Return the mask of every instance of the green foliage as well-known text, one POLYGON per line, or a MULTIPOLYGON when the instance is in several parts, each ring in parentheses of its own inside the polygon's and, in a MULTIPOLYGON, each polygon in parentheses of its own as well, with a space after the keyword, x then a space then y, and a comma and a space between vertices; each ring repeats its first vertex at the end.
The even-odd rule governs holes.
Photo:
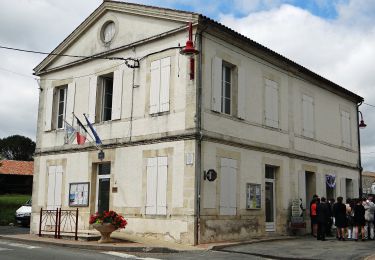
POLYGON ((2 157, 5 159, 11 160, 32 161, 33 159, 33 155, 35 151, 35 142, 33 142, 30 138, 18 135, 15 135, 0 139, 0 157, 2 157))
POLYGON ((0 195, 0 225, 7 225, 10 223, 14 223, 15 221, 15 213, 17 209, 27 202, 31 197, 31 195, 8 194, 7 194, 5 195, 0 195))

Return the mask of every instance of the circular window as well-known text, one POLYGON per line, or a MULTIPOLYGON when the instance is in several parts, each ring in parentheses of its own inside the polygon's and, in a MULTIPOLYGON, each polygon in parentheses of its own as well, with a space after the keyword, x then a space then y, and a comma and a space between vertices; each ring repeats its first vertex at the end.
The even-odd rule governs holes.
POLYGON ((102 29, 102 39, 104 43, 109 43, 113 38, 115 34, 115 23, 112 21, 109 22, 105 24, 104 25, 102 29))

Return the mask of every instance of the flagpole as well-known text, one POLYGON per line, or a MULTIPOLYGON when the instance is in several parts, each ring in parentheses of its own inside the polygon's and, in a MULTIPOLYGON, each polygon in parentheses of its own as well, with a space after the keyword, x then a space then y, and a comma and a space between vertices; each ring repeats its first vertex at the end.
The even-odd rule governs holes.
MULTIPOLYGON (((88 132, 90 131, 88 131, 85 129, 84 129, 87 134, 88 134, 92 141, 93 143, 94 141, 95 147, 99 150, 101 150, 101 148, 99 148, 95 141, 95 140, 91 134, 88 132)), ((73 113, 74 117, 78 118, 77 117, 74 113, 73 111, 73 113)))

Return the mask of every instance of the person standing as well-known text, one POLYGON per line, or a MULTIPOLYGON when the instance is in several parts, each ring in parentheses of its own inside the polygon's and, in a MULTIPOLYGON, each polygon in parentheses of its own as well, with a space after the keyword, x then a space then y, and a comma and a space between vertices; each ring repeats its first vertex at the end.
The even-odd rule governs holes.
POLYGON ((362 240, 363 241, 365 241, 365 234, 364 227, 366 223, 365 218, 365 209, 363 205, 362 204, 363 200, 361 199, 357 199, 354 208, 354 229, 356 234, 355 239, 355 241, 358 241, 359 235, 359 230, 361 230, 362 240))
POLYGON ((320 240, 325 241, 326 230, 330 216, 330 212, 328 203, 326 203, 326 200, 323 196, 320 200, 320 203, 318 203, 317 208, 317 219, 318 225, 317 240, 320 240))
POLYGON ((310 203, 310 210, 311 228, 311 232, 314 237, 318 236, 317 235, 317 205, 319 201, 319 197, 316 195, 314 195, 312 200, 310 203))
POLYGON ((374 239, 374 223, 373 225, 374 217, 375 205, 372 201, 372 197, 368 197, 370 198, 366 201, 363 201, 363 205, 365 209, 365 218, 366 222, 365 227, 365 237, 372 240, 374 239))
POLYGON ((346 201, 346 214, 348 227, 347 228, 348 235, 347 238, 350 239, 355 239, 354 232, 354 204, 355 206, 353 199, 347 198, 346 201))
POLYGON ((338 197, 337 199, 337 203, 334 204, 333 209, 333 215, 335 219, 335 224, 337 228, 337 239, 340 240, 345 241, 345 230, 347 226, 346 206, 347 205, 343 204, 343 197, 338 197))

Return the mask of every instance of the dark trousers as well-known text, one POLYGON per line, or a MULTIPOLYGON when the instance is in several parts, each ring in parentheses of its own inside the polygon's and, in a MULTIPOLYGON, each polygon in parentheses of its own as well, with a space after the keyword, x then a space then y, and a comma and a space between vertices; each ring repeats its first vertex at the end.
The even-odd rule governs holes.
POLYGON ((323 222, 318 222, 317 238, 319 240, 323 240, 325 239, 326 231, 327 223, 323 222))

